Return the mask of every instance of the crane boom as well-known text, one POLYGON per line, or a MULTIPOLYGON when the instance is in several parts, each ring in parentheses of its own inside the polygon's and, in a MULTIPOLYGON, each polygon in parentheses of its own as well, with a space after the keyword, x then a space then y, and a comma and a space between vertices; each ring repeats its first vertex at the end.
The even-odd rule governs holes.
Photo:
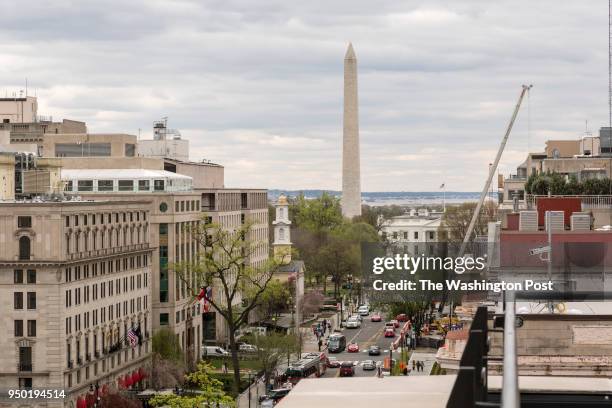
POLYGON ((463 256, 468 243, 473 231, 481 209, 492 181, 493 176, 497 168, 514 123, 521 105, 523 99, 526 93, 531 89, 533 85, 522 85, 522 89, 513 113, 501 143, 493 164, 490 168, 489 174, 486 182, 481 194, 475 210, 473 214, 465 236, 459 252, 459 256, 463 256))

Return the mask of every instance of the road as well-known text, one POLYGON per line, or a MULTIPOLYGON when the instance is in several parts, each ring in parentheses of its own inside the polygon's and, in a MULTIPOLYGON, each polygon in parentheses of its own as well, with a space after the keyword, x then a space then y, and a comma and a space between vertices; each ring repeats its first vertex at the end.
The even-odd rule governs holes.
MULTIPOLYGON (((370 318, 372 313, 368 316, 364 316, 361 327, 357 329, 343 329, 343 333, 347 340, 347 346, 352 342, 356 342, 359 346, 359 352, 355 353, 350 353, 345 350, 343 353, 326 353, 331 357, 335 357, 340 361, 350 361, 357 362, 355 369, 355 377, 376 376, 376 370, 370 371, 364 371, 361 366, 361 363, 366 360, 375 360, 377 364, 381 364, 385 357, 389 356, 389 350, 391 342, 397 338, 386 338, 383 336, 384 320, 380 322, 371 322, 370 318), (367 350, 370 345, 378 345, 382 353, 378 356, 369 356, 367 350)), ((335 368, 329 368, 323 377, 334 377, 339 375, 339 369, 335 368)), ((396 329, 396 336, 400 330, 396 329)))

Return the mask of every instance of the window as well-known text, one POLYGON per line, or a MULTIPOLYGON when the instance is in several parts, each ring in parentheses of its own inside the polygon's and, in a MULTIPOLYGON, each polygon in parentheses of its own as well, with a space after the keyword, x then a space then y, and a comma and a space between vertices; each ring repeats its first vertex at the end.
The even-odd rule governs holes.
POLYGON ((30 284, 35 284, 36 282, 36 270, 27 270, 27 283, 30 284))
POLYGON ((26 236, 22 236, 19 240, 19 259, 22 260, 29 260, 31 255, 31 251, 30 238, 26 236))
POLYGON ((128 157, 134 157, 136 148, 135 144, 126 143, 125 146, 125 156, 128 157))
POLYGON ((70 180, 68 181, 67 182, 65 187, 65 191, 73 191, 73 182, 74 181, 70 180))
POLYGON ((415 231, 414 234, 414 239, 417 240, 419 236, 418 231, 415 231))
POLYGON ((27 323, 27 336, 30 337, 36 337, 36 320, 28 320, 27 323))
POLYGON ((19 347, 19 371, 27 371, 31 372, 32 370, 32 351, 31 347, 19 347))
POLYGON ((154 180, 154 191, 164 191, 165 185, 165 184, 164 180, 154 180))
POLYGON ((22 389, 31 389, 33 385, 33 383, 32 378, 19 378, 19 388, 22 389))
POLYGON ((31 228, 32 226, 32 221, 31 216, 18 216, 18 228, 31 228))
POLYGON ((23 309, 23 293, 21 292, 14 292, 14 309, 19 310, 19 309, 23 309))
POLYGON ((149 191, 150 189, 150 181, 148 180, 139 180, 138 183, 138 190, 141 191, 149 191))
POLYGON ((435 232, 434 231, 430 231, 429 234, 429 238, 430 240, 434 240, 435 234, 435 232))
POLYGON ((132 180, 119 180, 118 183, 118 190, 121 191, 133 191, 134 183, 134 181, 132 180))
POLYGON ((14 283, 17 284, 22 284, 23 282, 23 270, 19 270, 14 270, 14 283))
POLYGON ((168 313, 160 313, 160 325, 168 325, 168 313))
POLYGON ((93 191, 93 180, 79 180, 78 183, 78 191, 93 191))
POLYGON ((113 180, 98 180, 98 191, 113 191, 114 185, 114 184, 113 180))
POLYGON ((14 320, 14 336, 17 337, 22 337, 23 335, 23 320, 14 320))
POLYGON ((36 292, 27 292, 27 308, 30 309, 36 309, 36 292))

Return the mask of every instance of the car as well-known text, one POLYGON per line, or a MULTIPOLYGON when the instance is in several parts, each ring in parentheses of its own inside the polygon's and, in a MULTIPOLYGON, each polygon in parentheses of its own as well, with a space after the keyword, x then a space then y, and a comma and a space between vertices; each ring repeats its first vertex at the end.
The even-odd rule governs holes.
POLYGON ((356 319, 360 321, 360 323, 363 319, 361 315, 357 313, 358 314, 354 314, 352 315, 347 319, 356 319))
POLYGON ((254 353, 258 351, 258 348, 255 346, 250 344, 244 343, 239 345, 239 351, 244 352, 250 353, 254 353))
POLYGON ((380 314, 376 313, 371 316, 371 322, 381 322, 382 320, 382 318, 380 314))
POLYGON ((365 360, 362 364, 362 368, 364 371, 368 371, 375 370, 376 368, 376 363, 372 360, 365 360))
POLYGON ((339 368, 341 364, 340 361, 338 361, 336 357, 327 357, 327 368, 339 368))
POLYGON ((369 314, 369 310, 368 306, 360 306, 358 310, 358 314, 362 316, 368 316, 369 314))
POLYGON ((393 321, 389 321, 385 323, 385 328, 389 327, 395 329, 395 323, 394 325, 393 321))
POLYGON ((359 320, 351 318, 349 318, 346 322, 345 327, 348 328, 358 328, 361 326, 361 322, 359 320))
POLYGON ((406 314, 402 313, 403 314, 399 314, 394 318, 399 322, 404 322, 408 321, 408 318, 406 314))
POLYGON ((354 364, 351 362, 343 362, 340 367, 339 375, 342 377, 345 376, 353 376, 355 372, 354 368, 354 364))
POLYGON ((225 350, 221 347, 215 346, 202 346, 202 355, 205 357, 227 357, 229 356, 229 352, 225 350))
POLYGON ((373 345, 368 348, 368 354, 371 355, 379 355, 381 354, 380 349, 380 347, 376 345, 373 345))
POLYGON ((400 324, 399 321, 394 319, 394 320, 389 321, 392 323, 393 323, 395 328, 399 328, 400 324))
POLYGON ((357 352, 359 352, 359 348, 358 344, 353 342, 354 343, 350 343, 347 348, 347 351, 352 353, 357 352))
POLYGON ((265 395, 261 396, 259 399, 260 403, 262 403, 269 400, 273 401, 273 405, 275 405, 291 391, 291 388, 281 388, 277 389, 274 389, 270 391, 265 395))
POLYGON ((384 333, 384 337, 395 337, 395 331, 394 329, 390 327, 386 327, 384 333))

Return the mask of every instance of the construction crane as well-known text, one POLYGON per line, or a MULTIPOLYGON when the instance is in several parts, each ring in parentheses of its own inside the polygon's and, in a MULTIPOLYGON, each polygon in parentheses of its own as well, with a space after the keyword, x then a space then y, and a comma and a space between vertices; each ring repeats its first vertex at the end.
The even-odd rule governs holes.
POLYGON ((525 95, 534 85, 522 85, 522 90, 507 128, 494 161, 489 170, 489 174, 486 182, 481 194, 475 210, 473 214, 465 236, 459 252, 460 257, 464 255, 465 251, 475 227, 476 222, 478 218, 483 204, 492 181, 492 179, 499 164, 503 152, 519 110, 523 99, 525 95))

